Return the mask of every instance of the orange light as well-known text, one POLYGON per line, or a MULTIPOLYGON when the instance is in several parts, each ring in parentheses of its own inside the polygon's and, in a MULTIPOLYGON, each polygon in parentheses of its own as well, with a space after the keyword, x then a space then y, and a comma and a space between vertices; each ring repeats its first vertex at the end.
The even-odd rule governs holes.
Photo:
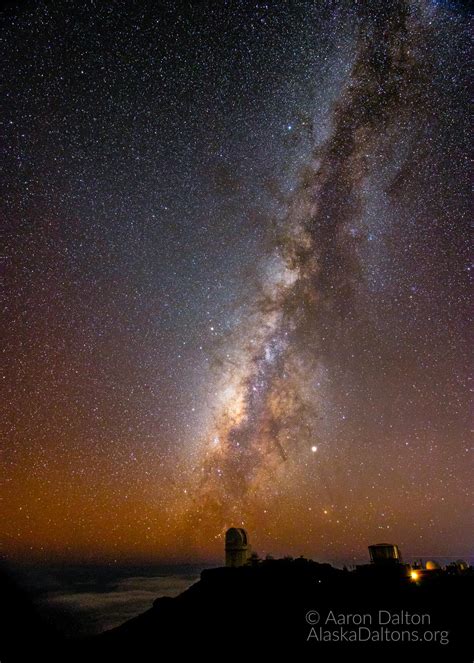
POLYGON ((410 575, 412 580, 415 581, 419 580, 420 576, 420 575, 417 570, 413 570, 410 575))

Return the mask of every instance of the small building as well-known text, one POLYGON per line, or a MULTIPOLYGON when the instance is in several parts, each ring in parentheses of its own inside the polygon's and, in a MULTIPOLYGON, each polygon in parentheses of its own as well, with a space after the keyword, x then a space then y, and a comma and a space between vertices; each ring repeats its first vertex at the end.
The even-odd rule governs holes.
POLYGON ((440 566, 438 562, 434 560, 429 560, 426 562, 425 569, 428 571, 435 571, 440 570, 440 566))
POLYGON ((371 563, 378 565, 389 565, 402 564, 403 562, 400 551, 397 545, 386 543, 382 543, 369 546, 369 552, 371 563))
POLYGON ((469 566, 467 562, 460 559, 456 561, 449 563, 446 567, 446 571, 450 574, 458 575, 469 571, 469 566))
POLYGON ((225 536, 225 563, 226 567, 239 567, 245 565, 251 554, 251 548, 246 530, 242 528, 233 528, 228 529, 225 536))
POLYGON ((381 543, 368 546, 370 558, 370 564, 356 565, 356 573, 364 576, 370 579, 377 577, 384 582, 394 581, 399 582, 401 578, 409 578, 412 569, 410 565, 403 563, 401 552, 397 545, 389 543, 381 543))

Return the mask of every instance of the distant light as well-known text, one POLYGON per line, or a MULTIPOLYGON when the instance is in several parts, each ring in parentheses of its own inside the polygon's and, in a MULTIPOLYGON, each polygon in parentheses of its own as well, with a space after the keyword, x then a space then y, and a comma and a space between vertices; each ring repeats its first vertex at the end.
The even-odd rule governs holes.
POLYGON ((420 576, 419 572, 415 570, 412 570, 410 576, 413 581, 415 581, 419 580, 420 576))
POLYGON ((292 130, 292 125, 290 124, 287 125, 287 130, 290 131, 292 130))
POLYGON ((311 448, 311 450, 313 453, 317 452, 317 448, 318 450, 317 446, 313 445, 311 448))

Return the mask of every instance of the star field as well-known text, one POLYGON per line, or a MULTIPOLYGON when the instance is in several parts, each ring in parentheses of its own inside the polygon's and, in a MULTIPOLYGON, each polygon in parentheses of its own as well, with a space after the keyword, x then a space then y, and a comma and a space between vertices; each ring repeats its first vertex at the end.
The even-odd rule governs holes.
POLYGON ((468 438, 469 204, 469 14, 460 2, 222 2, 63 2, 10 4, 1 14, 2 97, 1 214, 4 229, 1 254, 3 338, 2 495, 4 553, 9 557, 85 559, 208 559, 219 556, 226 527, 245 525, 259 553, 302 554, 327 561, 364 559, 367 544, 387 539, 399 545, 407 558, 469 555, 471 450, 468 438))

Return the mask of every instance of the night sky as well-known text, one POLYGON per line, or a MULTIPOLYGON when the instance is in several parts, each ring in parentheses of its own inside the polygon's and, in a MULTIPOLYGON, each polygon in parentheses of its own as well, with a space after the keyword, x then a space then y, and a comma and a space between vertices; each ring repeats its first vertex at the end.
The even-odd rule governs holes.
POLYGON ((466 556, 472 551, 470 486, 473 468, 468 439, 469 169, 469 13, 457 2, 323 1, 63 2, 10 3, 1 13, 1 152, 2 286, 1 477, 3 554, 12 559, 191 560, 220 558, 227 526, 245 526, 258 553, 305 555, 321 561, 365 559, 367 544, 388 540, 399 545, 406 557, 466 556))

